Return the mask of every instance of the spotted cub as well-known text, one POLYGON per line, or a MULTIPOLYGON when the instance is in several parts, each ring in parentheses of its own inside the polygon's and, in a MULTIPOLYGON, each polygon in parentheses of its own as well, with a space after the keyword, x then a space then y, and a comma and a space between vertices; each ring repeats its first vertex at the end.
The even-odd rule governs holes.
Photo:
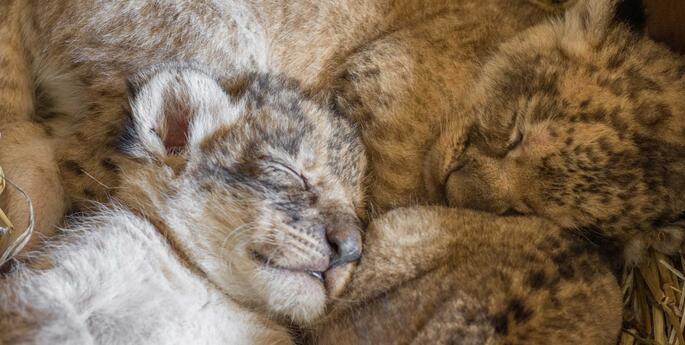
POLYGON ((561 19, 534 27, 504 45, 484 67, 479 81, 468 98, 463 116, 476 116, 475 124, 469 129, 447 125, 434 145, 427 166, 428 183, 435 194, 445 196, 451 206, 468 207, 500 213, 512 212, 542 216, 565 228, 590 230, 627 244, 627 256, 633 258, 649 245, 668 252, 676 250, 682 241, 685 207, 685 61, 665 47, 631 31, 628 26, 613 20, 616 1, 580 1, 561 19))
POLYGON ((351 128, 346 122, 300 94, 295 84, 270 75, 248 74, 228 81, 196 66, 163 65, 146 71, 131 81, 131 112, 117 146, 128 159, 120 166, 123 180, 116 200, 93 215, 87 216, 50 243, 27 264, 20 264, 0 280, 0 343, 73 344, 172 344, 203 343, 280 344, 291 343, 287 331, 280 323, 307 323, 322 313, 327 302, 345 285, 351 269, 361 252, 360 224, 355 212, 363 206, 360 175, 364 168, 364 153, 351 128))

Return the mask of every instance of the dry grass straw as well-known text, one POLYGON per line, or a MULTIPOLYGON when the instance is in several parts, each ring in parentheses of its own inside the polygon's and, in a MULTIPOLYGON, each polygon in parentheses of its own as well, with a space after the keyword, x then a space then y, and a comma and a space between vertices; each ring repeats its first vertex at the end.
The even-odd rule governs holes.
POLYGON ((30 197, 21 188, 5 177, 4 172, 0 166, 0 194, 4 193, 7 186, 16 189, 25 200, 28 208, 29 223, 26 229, 22 229, 22 233, 16 233, 18 231, 4 211, 0 208, 0 267, 5 263, 12 258, 27 244, 33 233, 35 222, 33 206, 30 197))
MULTIPOLYGON (((14 227, 12 223, 7 216, 4 211, 0 208, 0 236, 4 235, 3 230, 7 228, 7 231, 11 231, 14 227)), ((4 176, 4 173, 1 166, 0 167, 0 194, 2 194, 3 193, 5 189, 7 184, 6 184, 4 176)), ((0 244, 1 242, 2 241, 0 237, 0 244)))
POLYGON ((624 294, 624 328, 619 345, 638 345, 642 344, 659 345, 685 345, 685 337, 683 331, 685 324, 685 257, 681 255, 670 257, 651 250, 648 256, 639 266, 632 268, 627 268, 624 274, 623 288, 624 294))

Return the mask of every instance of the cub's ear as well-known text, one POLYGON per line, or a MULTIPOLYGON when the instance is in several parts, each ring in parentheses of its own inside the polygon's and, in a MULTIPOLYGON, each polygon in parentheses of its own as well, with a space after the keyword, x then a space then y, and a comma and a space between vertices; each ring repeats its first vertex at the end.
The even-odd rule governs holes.
POLYGON ((566 13, 560 27, 561 31, 560 41, 567 51, 579 54, 598 46, 604 39, 613 20, 616 7, 616 4, 621 0, 578 0, 566 13))
POLYGON ((196 68, 186 67, 162 66, 139 74, 129 80, 129 99, 131 112, 123 127, 119 142, 119 149, 124 153, 135 158, 152 158, 161 159, 168 155, 177 155, 190 150, 201 143, 203 139, 221 127, 231 124, 238 115, 227 94, 212 75, 196 68))
POLYGON ((611 27, 621 22, 633 29, 639 29, 644 26, 645 18, 644 10, 640 0, 579 0, 567 11, 562 21, 556 27, 562 47, 568 52, 575 55, 584 55, 598 47, 604 42, 611 27))

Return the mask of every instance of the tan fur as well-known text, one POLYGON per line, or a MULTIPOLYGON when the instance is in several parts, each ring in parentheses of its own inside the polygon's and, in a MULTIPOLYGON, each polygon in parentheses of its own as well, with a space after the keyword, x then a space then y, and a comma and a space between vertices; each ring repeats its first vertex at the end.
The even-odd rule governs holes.
POLYGON ((668 235, 658 229, 679 227, 685 212, 684 190, 685 154, 685 62, 663 46, 631 32, 623 24, 612 22, 614 1, 581 2, 560 20, 534 27, 502 46, 484 67, 480 80, 473 88, 463 112, 477 119, 472 130, 466 132, 447 129, 435 145, 428 165, 434 174, 429 180, 438 196, 444 191, 451 205, 504 213, 509 211, 542 216, 565 228, 595 231, 639 251, 627 253, 630 260, 638 259, 641 250, 650 245, 677 248, 677 244, 659 244, 664 240, 684 237, 668 235))
MULTIPOLYGON (((114 149, 113 141, 120 132, 123 114, 127 107, 126 79, 138 70, 159 62, 191 61, 204 62, 228 74, 247 69, 260 71, 265 64, 261 45, 264 41, 247 12, 240 4, 223 4, 219 9, 210 2, 198 3, 191 1, 169 2, 103 3, 95 1, 47 2, 14 0, 2 2, 0 28, 0 128, 5 138, 13 138, 14 144, 5 139, 1 150, 10 152, 18 145, 25 149, 0 155, 0 162, 8 172, 8 177, 27 189, 32 199, 46 202, 36 202, 38 219, 37 234, 51 234, 65 209, 86 209, 92 200, 104 201, 113 195, 119 183, 117 160, 124 158, 114 149), (42 175, 37 177, 23 172, 38 170, 42 175), (28 126, 34 126, 31 137, 26 135, 28 126), (63 187, 65 196, 56 193, 63 187), (43 156, 39 160, 31 160, 39 154, 43 156), (25 158, 14 156, 22 151, 25 158), (54 157, 47 156, 50 150, 54 152, 54 157), (237 56, 233 51, 246 52, 237 56), (29 121, 33 124, 17 124, 29 121)), ((23 229, 22 217, 26 210, 2 204, 10 210, 10 216, 17 219, 17 226, 23 229)), ((8 198, 19 198, 11 193, 8 198)))
MULTIPOLYGON (((134 10, 122 2, 99 8, 89 0, 34 5, 36 13, 26 12, 26 42, 35 42, 33 60, 39 86, 37 118, 42 119, 61 141, 57 154, 67 195, 76 207, 91 199, 105 200, 120 184, 116 168, 132 164, 108 145, 120 128, 125 99, 124 76, 149 63, 178 58, 201 61, 221 71, 272 69, 301 81, 301 86, 312 95, 328 101, 336 112, 356 122, 370 158, 370 202, 380 212, 400 205, 441 202, 434 184, 423 185, 433 174, 423 175, 423 164, 438 130, 468 131, 471 118, 458 112, 483 59, 500 43, 543 19, 542 12, 525 2, 479 1, 347 1, 295 2, 253 1, 248 4, 203 1, 147 4, 134 10), (225 25, 237 12, 245 20, 238 25, 225 25), (153 40, 145 29, 153 30, 164 42, 153 40), (121 10, 127 15, 113 16, 121 10)), ((376 291, 389 298, 378 308, 352 308, 360 323, 339 314, 317 332, 316 339, 355 340, 356 328, 366 321, 378 328, 369 334, 381 340, 392 341, 384 322, 400 312, 416 319, 402 320, 412 325, 397 337, 431 343, 461 336, 456 328, 464 323, 426 320, 432 312, 403 313, 419 303, 428 308, 449 297, 455 303, 443 304, 442 318, 469 316, 474 307, 483 317, 477 332, 497 344, 507 339, 525 342, 520 333, 532 333, 541 344, 546 339, 579 340, 583 335, 590 344, 608 344, 616 333, 620 317, 615 283, 595 254, 577 253, 580 261, 567 263, 578 273, 585 257, 599 267, 590 283, 579 283, 578 277, 556 281, 568 292, 562 330, 547 327, 557 316, 549 307, 554 284, 535 293, 523 284, 508 284, 505 280, 477 271, 484 268, 519 279, 529 274, 525 255, 536 255, 544 263, 554 256, 554 249, 541 249, 529 245, 555 233, 556 228, 534 221, 520 225, 523 230, 503 224, 504 229, 520 232, 528 247, 522 249, 507 241, 509 233, 488 227, 480 214, 468 213, 455 224, 449 224, 453 216, 447 211, 405 211, 394 215, 402 220, 387 226, 387 233, 399 236, 375 242, 372 230, 368 239, 369 261, 384 257, 386 251, 399 260, 396 265, 362 268, 355 277, 349 297, 364 300, 376 291), (595 323, 585 307, 605 296, 606 317, 595 323), (429 243, 422 247, 407 231, 430 228, 429 243), (438 277, 424 278, 415 266, 437 267, 438 277), (493 251, 461 252, 457 248, 470 248, 466 238, 493 251), (416 254, 401 260, 394 249, 409 252, 416 245, 416 254), (415 278, 407 289, 393 289, 404 278, 415 278), (470 230, 469 224, 481 224, 483 233, 492 233, 492 238, 470 230), (439 234, 454 242, 455 248, 440 249, 450 243, 433 239, 439 234), (516 299, 537 313, 529 318, 516 299), (592 331, 584 335, 569 329, 588 326, 592 331), (498 254, 515 257, 510 267, 498 254), (424 320, 427 332, 422 335, 418 329, 424 320), (471 276, 478 277, 483 286, 475 286, 471 276), (441 257, 437 263, 424 257, 441 257), (434 290, 439 281, 447 286, 434 290), (509 324, 503 334, 503 319, 509 324)), ((359 178, 361 169, 347 170, 354 154, 334 157, 340 169, 359 178)), ((552 282, 567 268, 566 262, 543 267, 552 282)), ((346 210, 363 208, 358 192, 352 194, 346 210)), ((173 240, 181 246, 193 240, 191 235, 173 240)))
MULTIPOLYGON (((74 0, 48 3, 24 0, 3 2, 12 20, 3 21, 2 51, 14 52, 0 68, 20 73, 11 77, 27 87, 12 87, 1 94, 20 94, 23 101, 35 101, 35 113, 29 105, 12 111, 12 118, 18 120, 32 119, 42 124, 55 142, 55 159, 41 161, 50 166, 58 165, 60 174, 46 180, 61 180, 66 197, 54 196, 48 199, 68 201, 55 209, 83 210, 91 200, 104 201, 115 194, 120 181, 117 169, 121 156, 110 144, 121 128, 122 111, 126 106, 125 78, 140 69, 157 62, 197 61, 229 75, 246 70, 273 70, 301 81, 302 87, 318 97, 327 98, 340 113, 357 121, 375 164, 370 181, 372 202, 378 210, 424 200, 420 174, 408 167, 419 167, 435 128, 441 121, 414 121, 428 116, 437 120, 448 114, 475 70, 474 58, 485 55, 496 43, 538 19, 539 12, 531 5, 515 6, 513 15, 503 15, 503 8, 511 7, 496 1, 451 1, 433 0, 428 7, 424 1, 360 1, 290 2, 286 4, 270 1, 238 2, 196 1, 117 3, 105 4, 90 0, 74 0), (415 134, 408 142, 400 134, 407 123, 415 134), (365 74, 364 70, 380 71, 381 75, 365 74), (377 100, 364 98, 379 91, 377 100), (375 123, 365 118, 374 113, 375 123)), ((51 233, 50 225, 59 222, 58 212, 38 210, 37 215, 45 218, 37 232, 51 233)), ((17 166, 16 171, 27 171, 32 163, 3 159, 0 164, 17 166)), ((24 185, 35 184, 36 180, 24 181, 21 173, 8 175, 24 185)), ((31 188, 37 190, 55 190, 50 186, 31 188)), ((30 195, 36 199, 45 197, 30 191, 30 195)), ((2 104, 23 104, 13 99, 2 104)), ((11 132, 15 126, 9 126, 2 131, 11 132)), ((25 137, 22 145, 33 140, 25 137)))
MULTIPOLYGON (((4 165, 7 174, 12 181, 26 190, 28 194, 33 196, 44 195, 42 199, 35 197, 34 205, 41 211, 36 226, 43 231, 34 237, 29 245, 34 245, 42 235, 51 235, 54 231, 53 225, 56 219, 60 219, 65 211, 62 188, 54 161, 53 144, 40 126, 29 121, 34 109, 32 74, 26 47, 22 45, 21 24, 23 6, 4 0, 0 5, 0 81, 0 154, 0 160, 4 165), (24 162, 17 166, 8 162, 24 162)), ((28 225, 28 209, 21 195, 15 190, 9 190, 0 198, 0 202, 18 230, 11 235, 18 236, 28 225)))
POLYGON ((434 207, 430 208, 396 209, 377 219, 370 226, 365 239, 366 251, 348 289, 338 300, 328 319, 319 324, 312 344, 439 344, 484 345, 507 344, 515 345, 554 344, 615 344, 621 321, 621 295, 619 287, 610 269, 611 265, 598 252, 600 248, 543 220, 523 217, 506 218, 470 211, 434 207))
MULTIPOLYGON (((576 238, 553 225, 536 219, 500 218, 466 211, 439 209, 397 209, 374 221, 367 232, 364 255, 349 287, 334 305, 329 317, 309 331, 312 344, 615 344, 621 320, 620 294, 615 277, 610 272, 611 263, 601 259, 597 249, 586 238, 576 238)), ((440 203, 441 197, 432 184, 424 185, 424 180, 431 181, 431 170, 422 170, 436 131, 443 130, 455 138, 469 130, 473 116, 460 113, 462 98, 473 90, 469 85, 478 74, 480 63, 499 44, 542 18, 535 9, 523 6, 520 13, 505 12, 502 3, 459 2, 453 5, 468 10, 469 16, 437 15, 421 25, 402 28, 358 49, 334 84, 336 109, 359 123, 369 153, 371 168, 370 196, 377 211, 418 203, 440 203)))
POLYGON ((422 18, 398 20, 396 28, 372 41, 360 46, 348 58, 333 85, 337 109, 360 124, 363 139, 368 151, 371 167, 369 189, 372 205, 379 212, 399 206, 415 204, 438 203, 443 201, 425 191, 422 172, 423 162, 437 131, 444 126, 447 118, 453 118, 451 125, 459 126, 460 119, 453 114, 466 93, 470 92, 469 83, 478 72, 480 61, 494 50, 497 45, 519 31, 545 18, 542 11, 524 2, 506 3, 498 1, 455 1, 449 2, 436 2, 422 18))
MULTIPOLYGON (((42 196, 32 198, 33 207, 41 213, 36 219, 35 227, 43 231, 33 235, 29 241, 28 247, 34 247, 41 241, 55 233, 56 229, 51 222, 56 219, 61 219, 66 211, 63 186, 60 179, 57 165, 54 161, 54 142, 44 136, 44 131, 36 125, 26 121, 12 123, 7 125, 11 130, 4 131, 0 128, 1 137, 0 162, 23 162, 19 164, 5 164, 3 168, 14 183, 22 188, 28 194, 34 196, 42 196), (26 143, 26 138, 33 138, 30 142, 26 143)), ((19 236, 29 224, 29 212, 27 204, 23 196, 14 189, 9 189, 0 196, 0 203, 17 229, 10 234, 14 237, 19 236)))
MULTIPOLYGON (((596 234, 591 232, 578 239, 553 225, 534 219, 510 218, 503 219, 462 211, 426 212, 422 210, 401 209, 392 212, 373 223, 367 234, 364 256, 347 295, 342 296, 330 317, 311 332, 311 343, 350 344, 406 344, 410 343, 501 344, 615 344, 621 318, 620 295, 615 278, 609 271, 609 263, 599 260, 599 247, 586 252, 579 248, 591 248, 596 234), (546 292, 535 291, 543 281, 557 282, 546 292), (548 291, 564 291, 564 303, 548 291), (547 241, 566 243, 550 245, 565 254, 551 252, 547 241), (434 254, 445 261, 430 261, 434 254), (544 256, 541 263, 531 257, 544 256), (525 310, 535 310, 533 318, 525 310), (563 280, 564 288, 554 285, 563 280), (528 271, 539 268, 546 273, 528 271), (566 245, 574 250, 559 250, 566 245), (506 319, 507 327, 498 322, 506 319)), ((364 141, 369 151, 372 181, 370 185, 371 200, 379 210, 418 203, 439 203, 444 196, 433 172, 450 168, 444 160, 444 150, 429 150, 437 130, 445 134, 435 147, 448 146, 453 153, 464 149, 475 113, 464 113, 464 100, 474 91, 473 84, 478 77, 481 65, 498 44, 519 34, 532 40, 539 39, 534 29, 523 31, 543 16, 531 17, 535 9, 522 7, 522 13, 505 12, 501 3, 479 3, 482 7, 469 7, 468 2, 458 2, 469 9, 469 16, 456 16, 428 22, 425 31, 419 26, 398 30, 362 48, 350 59, 335 88, 337 109, 360 123, 364 141), (434 37, 437 42, 442 35, 448 37, 442 45, 425 44, 434 37), (472 20, 472 26, 455 25, 461 20, 472 20), (456 26, 454 32, 448 31, 449 22, 456 26)), ((581 48, 583 36, 566 43, 581 48)), ((615 260, 618 252, 602 253, 615 260)))

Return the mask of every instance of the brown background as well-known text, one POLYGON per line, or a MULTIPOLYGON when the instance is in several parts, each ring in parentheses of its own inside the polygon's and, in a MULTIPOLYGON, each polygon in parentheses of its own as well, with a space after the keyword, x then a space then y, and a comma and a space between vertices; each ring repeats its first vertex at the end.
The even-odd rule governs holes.
POLYGON ((675 50, 685 54, 685 0, 645 0, 647 16, 647 29, 649 34, 655 39, 663 42, 669 45, 675 50))

